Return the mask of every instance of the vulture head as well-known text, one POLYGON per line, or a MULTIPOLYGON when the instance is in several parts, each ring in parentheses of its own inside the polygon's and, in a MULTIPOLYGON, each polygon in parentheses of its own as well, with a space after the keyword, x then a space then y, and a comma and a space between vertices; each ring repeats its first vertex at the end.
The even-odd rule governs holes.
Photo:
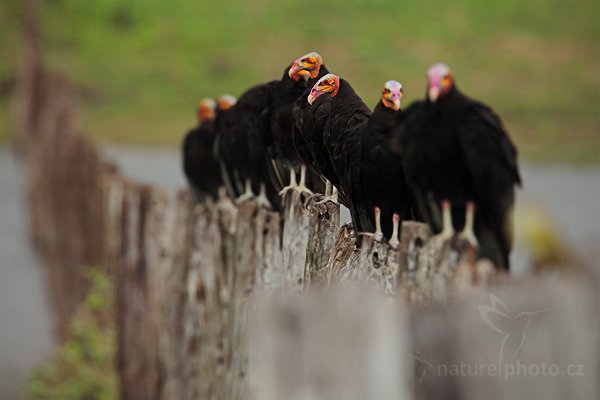
POLYGON ((292 79, 297 80, 301 78, 307 79, 311 78, 315 78, 318 76, 320 68, 323 63, 322 57, 318 53, 314 52, 311 52, 307 54, 293 61, 293 62, 288 72, 288 74, 292 79))
POLYGON ((308 103, 312 105, 317 98, 326 93, 330 93, 332 97, 335 97, 339 89, 340 83, 340 79, 337 75, 333 74, 326 74, 321 78, 317 81, 311 90, 309 95, 307 99, 308 103))
POLYGON ((427 97, 430 102, 435 103, 439 98, 444 96, 452 89, 454 82, 452 72, 446 63, 437 63, 430 67, 427 72, 428 82, 428 86, 427 97))
POLYGON ((215 109, 216 105, 214 100, 210 98, 203 98, 200 102, 198 108, 198 122, 204 122, 213 119, 215 116, 215 109))
POLYGON ((226 110, 230 108, 235 105, 237 101, 235 97, 231 95, 227 94, 226 94, 219 96, 217 100, 217 109, 220 111, 226 110))
POLYGON ((388 80, 384 85, 382 91, 382 95, 381 100, 384 106, 391 109, 395 111, 399 110, 401 106, 401 99, 403 95, 403 88, 402 84, 397 81, 393 80, 388 80))

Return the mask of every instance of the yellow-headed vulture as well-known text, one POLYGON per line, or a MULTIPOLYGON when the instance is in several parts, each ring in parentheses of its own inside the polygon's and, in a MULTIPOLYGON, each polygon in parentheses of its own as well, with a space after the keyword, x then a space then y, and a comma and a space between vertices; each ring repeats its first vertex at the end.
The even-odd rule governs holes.
POLYGON ((219 187, 222 183, 220 178, 219 165, 213 153, 213 144, 215 136, 214 125, 215 109, 216 105, 212 99, 206 98, 201 100, 198 109, 198 125, 187 133, 182 144, 183 166, 184 172, 189 184, 190 190, 195 201, 202 202, 208 197, 216 199, 219 187))
POLYGON ((297 99, 293 107, 293 121, 292 134, 296 150, 302 161, 306 164, 310 174, 314 176, 321 176, 334 184, 337 183, 334 176, 332 167, 328 167, 317 161, 327 154, 323 144, 323 128, 329 114, 328 103, 331 99, 326 97, 317 103, 311 106, 307 100, 313 86, 320 78, 329 73, 320 55, 313 52, 305 55, 294 61, 289 71, 290 76, 300 75, 308 78, 306 88, 301 97, 297 99))
POLYGON ((457 87, 452 72, 446 64, 438 63, 429 68, 426 100, 414 103, 404 112, 395 130, 395 141, 404 162, 406 176, 421 214, 436 232, 452 236, 455 229, 463 229, 462 234, 470 243, 478 248, 478 257, 490 259, 498 268, 508 269, 512 240, 511 212, 514 202, 514 187, 521 183, 516 157, 517 152, 498 116, 487 106, 462 94, 457 87))
MULTIPOLYGON (((351 128, 362 122, 367 121, 371 115, 371 111, 358 95, 347 81, 334 74, 327 74, 317 81, 312 88, 308 97, 308 101, 315 110, 315 137, 322 141, 315 154, 317 164, 327 179, 339 190, 342 204, 349 208, 352 214, 353 208, 343 183, 343 178, 347 170, 346 166, 348 154, 354 152, 356 144, 360 145, 360 137, 347 138, 344 134, 351 128)), ((357 214, 353 214, 352 219, 358 232, 370 232, 373 228, 369 219, 359 219, 357 214)))
POLYGON ((214 123, 217 134, 214 146, 214 151, 220 163, 221 174, 226 188, 230 196, 240 201, 252 198, 258 193, 256 200, 260 204, 277 210, 281 210, 281 202, 271 176, 272 165, 260 128, 260 117, 267 104, 269 90, 276 81, 260 84, 249 89, 240 96, 236 104, 228 110, 218 113, 214 123))
POLYGON ((395 121, 400 118, 402 111, 400 110, 403 87, 398 81, 390 80, 385 83, 382 91, 381 98, 369 119, 351 128, 344 133, 346 140, 344 171, 342 178, 342 186, 351 203, 353 214, 358 221, 368 220, 375 228, 374 238, 380 241, 383 235, 394 248, 399 244, 399 227, 401 220, 414 219, 413 206, 405 179, 403 165, 400 155, 391 149, 391 139, 395 121))
POLYGON ((281 195, 291 189, 310 194, 314 191, 323 191, 323 183, 319 175, 312 168, 305 172, 305 167, 301 166, 303 162, 296 148, 292 131, 293 119, 293 108, 296 101, 301 98, 306 89, 308 80, 314 68, 318 69, 320 64, 311 62, 314 53, 309 53, 286 67, 281 79, 273 83, 269 89, 267 104, 261 116, 261 130, 264 141, 268 148, 273 163, 274 183, 281 195), (299 186, 296 180, 296 174, 302 170, 299 186), (289 185, 285 186, 289 180, 289 185))

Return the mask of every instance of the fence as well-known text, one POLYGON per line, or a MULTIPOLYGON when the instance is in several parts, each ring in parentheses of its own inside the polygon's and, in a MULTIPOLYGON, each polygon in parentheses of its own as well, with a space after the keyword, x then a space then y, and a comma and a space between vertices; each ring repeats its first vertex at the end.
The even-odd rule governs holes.
POLYGON ((339 208, 331 203, 305 205, 295 196, 286 197, 283 215, 259 207, 251 200, 235 206, 226 196, 215 203, 194 205, 184 188, 175 195, 125 179, 114 166, 106 162, 79 131, 72 90, 65 78, 44 69, 35 37, 35 20, 31 20, 28 46, 16 104, 19 145, 28 173, 28 195, 32 238, 46 259, 59 329, 63 334, 67 321, 87 292, 81 268, 90 265, 103 267, 117 282, 116 316, 118 331, 118 369, 122 399, 322 399, 463 398, 593 398, 599 390, 600 353, 597 285, 593 279, 585 283, 556 276, 519 280, 495 273, 490 264, 474 261, 474 250, 466 244, 432 237, 426 225, 406 221, 402 226, 402 242, 397 250, 365 238, 361 250, 355 250, 351 225, 339 227, 339 208), (559 369, 542 375, 540 366, 545 363, 559 369))

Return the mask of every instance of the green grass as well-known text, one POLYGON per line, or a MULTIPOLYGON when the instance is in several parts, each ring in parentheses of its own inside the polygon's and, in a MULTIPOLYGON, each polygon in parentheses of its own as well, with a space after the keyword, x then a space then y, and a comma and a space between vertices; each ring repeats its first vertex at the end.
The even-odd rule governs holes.
MULTIPOLYGON (((223 1, 97 0, 90 2, 75 0, 46 0, 43 9, 47 56, 51 65, 62 68, 70 74, 80 88, 86 129, 97 141, 124 144, 177 145, 185 129, 194 123, 195 107, 199 98, 229 92, 236 95, 255 83, 279 78, 284 68, 294 58, 314 49, 322 54, 329 69, 350 81, 368 104, 375 105, 383 81, 398 79, 405 85, 405 104, 424 95, 424 71, 433 62, 443 60, 451 65, 463 91, 492 105, 505 121, 524 158, 532 161, 594 163, 599 162, 600 98, 600 3, 596 0, 513 0, 491 1, 338 0, 330 1, 233 0, 223 1)), ((12 71, 10 65, 0 69, 4 77, 12 71)), ((3 52, 13 46, 1 46, 3 52)))

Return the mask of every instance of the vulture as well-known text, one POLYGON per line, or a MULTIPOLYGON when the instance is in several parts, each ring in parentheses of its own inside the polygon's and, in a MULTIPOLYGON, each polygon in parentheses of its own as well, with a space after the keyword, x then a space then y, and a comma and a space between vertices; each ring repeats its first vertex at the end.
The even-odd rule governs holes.
POLYGON ((270 82, 252 87, 242 94, 235 105, 229 109, 219 113, 216 118, 214 124, 217 135, 214 145, 214 152, 220 164, 221 175, 229 196, 240 202, 255 197, 255 193, 260 193, 256 198, 257 204, 281 211, 281 203, 276 189, 272 183, 271 171, 272 167, 267 148, 260 130, 260 117, 267 104, 268 94, 274 82, 270 82))
POLYGON ((313 87, 307 99, 309 104, 316 108, 317 117, 324 108, 327 114, 323 124, 321 136, 325 153, 322 157, 317 154, 317 163, 323 171, 327 171, 326 166, 331 169, 331 177, 326 176, 340 191, 342 198, 342 203, 350 209, 351 215, 356 231, 360 233, 365 233, 374 231, 373 218, 360 213, 354 202, 355 198, 358 194, 352 191, 361 184, 354 181, 360 177, 358 168, 351 168, 351 164, 360 163, 361 143, 361 132, 351 128, 368 121, 372 114, 370 110, 347 81, 334 74, 327 74, 317 81, 313 87))
POLYGON ((204 201, 208 198, 215 200, 218 195, 218 190, 222 183, 220 177, 219 164, 213 152, 213 146, 215 138, 214 120, 215 114, 215 108, 221 111, 229 108, 235 103, 235 99, 231 96, 225 95, 219 98, 217 104, 212 99, 206 98, 202 99, 198 108, 198 125, 187 133, 182 144, 183 166, 184 173, 188 181, 191 193, 195 201, 200 202, 204 201))
POLYGON ((323 143, 323 129, 329 115, 329 105, 330 97, 325 96, 315 104, 309 104, 307 100, 312 88, 321 78, 329 73, 319 53, 309 53, 295 61, 289 71, 290 76, 301 74, 308 78, 306 89, 301 97, 297 99, 293 106, 293 117, 292 136, 297 153, 312 175, 318 175, 332 185, 339 186, 337 179, 323 143))
POLYGON ((293 108, 297 99, 301 98, 306 89, 308 79, 313 68, 319 68, 320 64, 316 61, 319 56, 315 53, 309 53, 287 66, 281 79, 272 83, 268 92, 266 107, 261 115, 261 131, 264 142, 269 151, 273 166, 273 182, 281 195, 291 189, 310 194, 314 191, 322 191, 323 183, 318 173, 311 168, 308 172, 301 165, 303 161, 296 148, 292 131, 293 119, 293 108), (296 176, 302 169, 300 184, 297 183, 296 176), (284 187, 289 177, 290 184, 284 187), (298 65, 304 65, 300 69, 298 65), (314 57, 314 62, 310 61, 314 57))
POLYGON ((403 114, 394 131, 394 143, 402 158, 407 180, 422 216, 434 230, 449 238, 454 235, 455 229, 462 230, 461 235, 477 249, 477 258, 489 258, 497 268, 509 270, 509 256, 512 245, 512 232, 511 213, 514 203, 514 187, 521 184, 516 150, 500 119, 490 107, 466 96, 458 89, 452 72, 446 64, 438 63, 430 67, 427 72, 428 83, 425 101, 414 102, 403 114))
POLYGON ((346 151, 344 165, 346 169, 342 179, 342 186, 349 198, 358 220, 370 220, 370 224, 375 224, 375 240, 381 240, 384 236, 393 248, 399 246, 399 227, 402 220, 414 219, 412 201, 405 177, 402 160, 399 154, 391 149, 391 139, 394 126, 403 113, 400 109, 403 87, 398 81, 390 80, 384 84, 381 97, 369 119, 351 128, 344 134, 353 145, 352 151, 346 151))

